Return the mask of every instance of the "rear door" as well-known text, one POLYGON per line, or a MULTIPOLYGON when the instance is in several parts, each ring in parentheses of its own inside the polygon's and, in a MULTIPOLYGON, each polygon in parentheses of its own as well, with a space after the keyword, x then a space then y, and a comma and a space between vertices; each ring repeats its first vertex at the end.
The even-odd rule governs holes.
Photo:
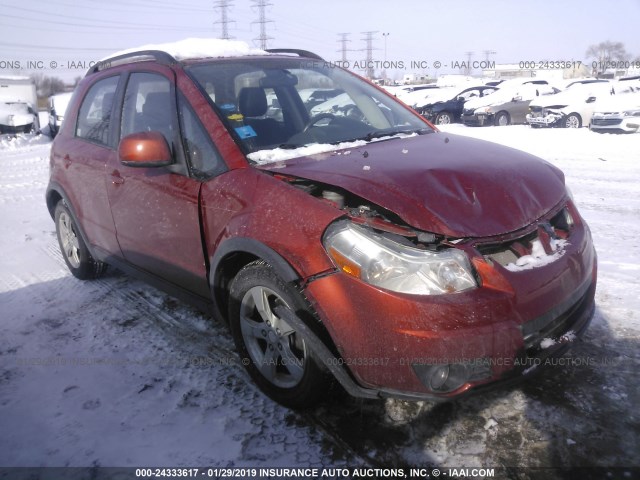
POLYGON ((142 131, 159 131, 165 138, 176 161, 173 166, 154 168, 124 167, 117 158, 110 164, 107 174, 109 199, 117 233, 117 238, 124 258, 135 267, 161 277, 202 296, 209 296, 206 275, 206 267, 200 228, 199 205, 200 180, 192 177, 182 152, 181 139, 177 112, 174 74, 170 69, 163 67, 150 67, 149 71, 132 72, 128 77, 122 103, 119 130, 119 137, 142 131))
POLYGON ((109 204, 105 178, 106 165, 115 161, 116 157, 113 121, 114 100, 119 86, 120 75, 111 75, 96 81, 83 93, 77 117, 69 119, 70 122, 57 137, 52 148, 53 164, 61 166, 62 172, 55 177, 66 193, 73 209, 91 245, 96 246, 109 254, 119 254, 119 249, 109 204))

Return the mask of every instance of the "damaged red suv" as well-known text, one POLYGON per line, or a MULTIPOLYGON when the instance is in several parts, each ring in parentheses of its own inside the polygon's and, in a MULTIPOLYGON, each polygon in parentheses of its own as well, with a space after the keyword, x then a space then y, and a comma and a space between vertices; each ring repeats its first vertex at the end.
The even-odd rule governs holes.
POLYGON ((585 330, 594 312, 596 257, 589 230, 565 187, 563 173, 543 160, 513 149, 441 132, 374 85, 307 52, 294 50, 256 51, 239 42, 193 40, 116 55, 92 68, 75 91, 63 127, 53 143, 46 203, 55 221, 60 247, 71 272, 80 279, 96 278, 108 264, 141 277, 227 321, 248 372, 263 391, 278 402, 293 407, 306 406, 321 398, 334 380, 353 396, 448 399, 533 372, 547 357, 560 354, 585 330))

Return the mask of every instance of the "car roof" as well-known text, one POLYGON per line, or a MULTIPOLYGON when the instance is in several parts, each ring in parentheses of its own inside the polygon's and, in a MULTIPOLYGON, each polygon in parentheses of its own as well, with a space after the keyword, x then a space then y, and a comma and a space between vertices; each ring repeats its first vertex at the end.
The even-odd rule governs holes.
POLYGON ((232 40, 212 39, 195 39, 191 38, 171 43, 149 45, 117 52, 101 60, 89 69, 87 75, 118 66, 146 61, 153 61, 160 64, 173 65, 188 63, 195 63, 230 58, 253 57, 292 56, 324 61, 319 55, 305 50, 280 48, 263 50, 252 48, 244 42, 232 40))

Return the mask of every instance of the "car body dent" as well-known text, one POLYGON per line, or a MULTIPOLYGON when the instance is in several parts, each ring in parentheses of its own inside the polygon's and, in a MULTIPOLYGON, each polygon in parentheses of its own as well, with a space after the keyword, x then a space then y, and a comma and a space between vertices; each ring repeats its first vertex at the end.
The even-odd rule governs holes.
POLYGON ((564 177, 558 169, 537 158, 519 151, 494 144, 449 134, 438 133, 421 136, 373 143, 352 150, 350 155, 344 156, 328 153, 290 161, 276 167, 263 167, 267 169, 339 186, 395 213, 412 227, 452 237, 485 237, 507 233, 521 228, 536 220, 560 202, 565 194, 564 177))

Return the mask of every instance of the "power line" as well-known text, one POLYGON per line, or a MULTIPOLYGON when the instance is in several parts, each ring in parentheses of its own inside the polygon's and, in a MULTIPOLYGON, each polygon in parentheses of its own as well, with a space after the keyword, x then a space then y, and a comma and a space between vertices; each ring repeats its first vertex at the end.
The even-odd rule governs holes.
POLYGON ((257 21, 252 22, 252 24, 256 23, 260 24, 260 33, 259 37, 255 38, 254 41, 259 41, 259 47, 264 50, 267 49, 267 41, 274 38, 267 35, 266 27, 267 23, 271 23, 274 21, 266 18, 266 7, 274 4, 266 2, 269 0, 252 0, 253 6, 258 8, 258 12, 259 16, 257 21))
POLYGON ((234 5, 228 0, 218 0, 214 2, 214 8, 219 11, 220 15, 220 20, 213 23, 215 24, 221 24, 221 39, 227 40, 233 38, 233 37, 229 35, 228 24, 234 22, 228 18, 228 8, 234 5))

